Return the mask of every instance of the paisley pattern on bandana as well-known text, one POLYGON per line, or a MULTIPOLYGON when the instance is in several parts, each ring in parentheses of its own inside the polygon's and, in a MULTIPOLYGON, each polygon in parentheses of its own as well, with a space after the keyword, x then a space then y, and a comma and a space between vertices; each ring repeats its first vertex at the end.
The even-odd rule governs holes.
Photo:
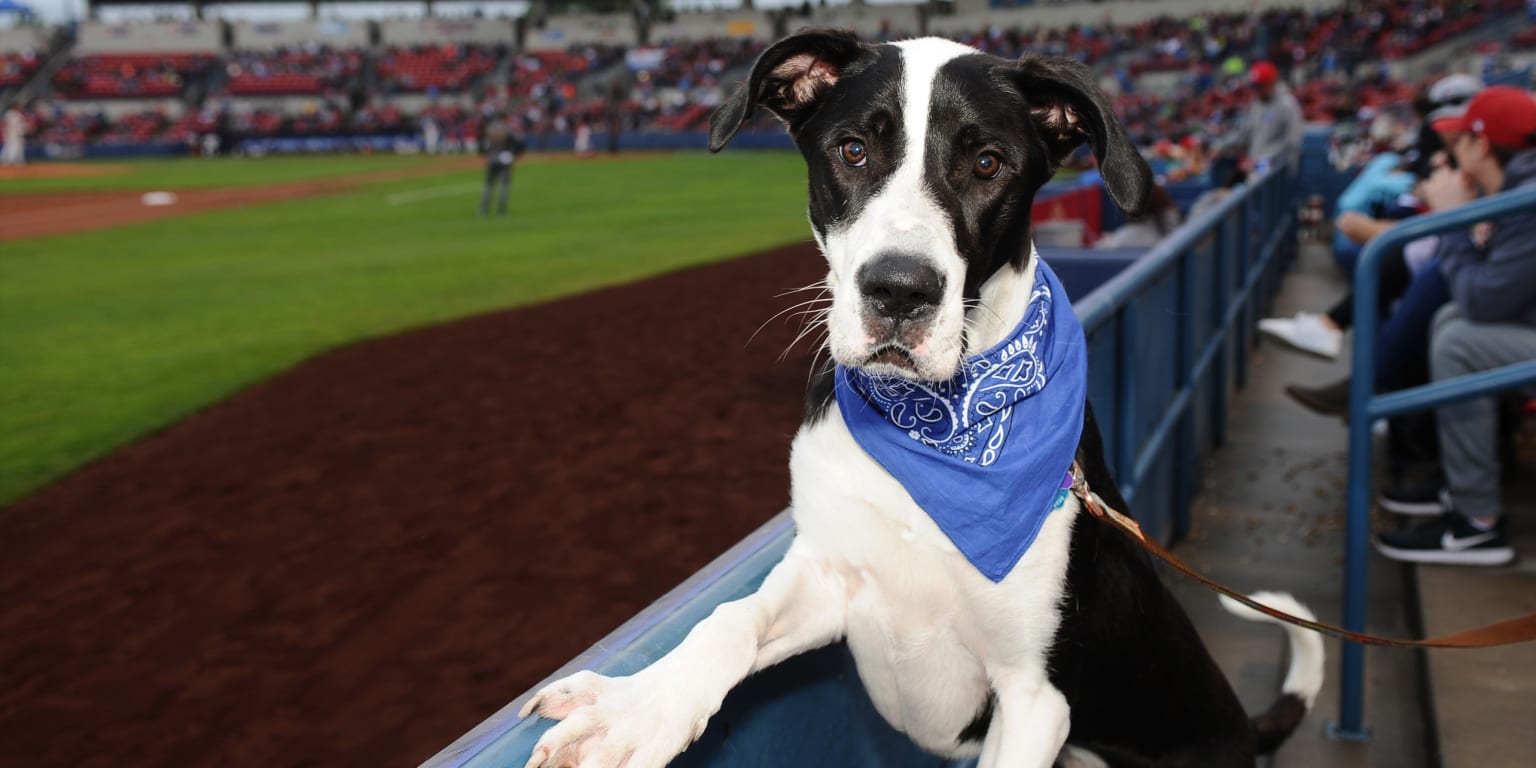
POLYGON ((1041 356, 1043 346, 1048 346, 1052 311, 1052 295, 1049 285, 1038 275, 1025 315, 1014 334, 993 349, 965 361, 957 378, 942 383, 916 382, 896 376, 873 375, 859 369, 847 369, 846 379, 895 426, 907 431, 909 437, 949 456, 983 466, 994 465, 1007 440, 1012 405, 1044 389, 1047 381, 1046 363, 1041 356))
POLYGON ((1051 512, 1064 506, 1061 479, 1073 462, 1081 432, 1086 392, 1086 340, 1057 277, 1037 258, 1034 282, 1023 319, 1001 343, 964 361, 956 378, 942 382, 919 382, 838 366, 834 393, 842 418, 859 445, 899 482, 972 565, 993 581, 1001 581, 1024 555, 1051 512))

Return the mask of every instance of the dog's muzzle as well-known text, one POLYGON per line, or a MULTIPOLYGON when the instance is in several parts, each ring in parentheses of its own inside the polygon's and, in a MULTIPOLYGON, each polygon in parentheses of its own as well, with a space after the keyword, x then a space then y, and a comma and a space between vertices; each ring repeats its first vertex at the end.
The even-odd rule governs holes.
POLYGON ((890 321, 894 325, 924 320, 935 311, 943 294, 944 282, 942 275, 926 259, 908 254, 896 252, 878 255, 858 270, 858 284, 863 298, 866 315, 890 321))
POLYGON ((944 277, 926 259, 906 253, 888 252, 876 256, 858 270, 857 282, 862 298, 862 323, 869 356, 862 361, 862 365, 883 364, 910 371, 921 369, 918 360, 929 348, 929 335, 944 289, 944 277))

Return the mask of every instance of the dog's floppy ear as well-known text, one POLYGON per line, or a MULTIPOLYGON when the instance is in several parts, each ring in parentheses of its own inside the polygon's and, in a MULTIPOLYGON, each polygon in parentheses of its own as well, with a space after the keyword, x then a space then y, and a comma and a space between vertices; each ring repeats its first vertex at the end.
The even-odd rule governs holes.
POLYGON ((1142 214, 1153 182, 1151 170, 1128 137, 1104 94, 1095 84, 1090 70, 1077 61, 1062 57, 1027 55, 1016 62, 1016 80, 1030 108, 1037 129, 1050 148, 1052 171, 1086 140, 1098 161, 1105 186, 1114 202, 1131 217, 1142 214))
POLYGON ((758 58, 747 82, 719 106, 711 116, 709 150, 714 153, 723 149, 759 106, 767 107, 788 124, 792 133, 813 112, 820 98, 836 84, 849 64, 870 50, 849 31, 812 29, 797 33, 769 47, 758 58))

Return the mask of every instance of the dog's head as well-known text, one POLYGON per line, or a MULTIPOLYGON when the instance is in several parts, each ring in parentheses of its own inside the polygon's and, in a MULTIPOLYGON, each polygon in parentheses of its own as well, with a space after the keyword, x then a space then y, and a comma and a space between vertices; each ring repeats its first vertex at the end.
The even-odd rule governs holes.
POLYGON ((1007 61, 950 41, 932 38, 875 46, 862 43, 851 33, 811 30, 784 39, 761 54, 746 84, 720 106, 711 119, 710 150, 720 151, 760 105, 784 120, 809 166, 809 219, 827 260, 833 303, 828 319, 830 353, 838 363, 921 380, 951 379, 977 339, 967 338, 968 313, 998 312, 983 304, 984 286, 1000 273, 1020 274, 1028 263, 1030 214, 1034 195, 1073 150, 1086 141, 1097 158, 1108 194, 1132 216, 1141 211, 1151 185, 1151 171, 1129 140, 1086 67, 1067 58, 1033 56, 1007 61))

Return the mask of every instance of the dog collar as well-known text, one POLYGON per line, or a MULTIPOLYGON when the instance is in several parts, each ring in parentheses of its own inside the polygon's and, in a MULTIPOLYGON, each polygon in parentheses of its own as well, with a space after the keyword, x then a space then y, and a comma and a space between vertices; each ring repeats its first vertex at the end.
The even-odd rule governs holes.
POLYGON ((1086 393, 1086 341, 1058 279, 1043 261, 1037 261, 1033 289, 1024 316, 1008 337, 990 349, 964 361, 956 378, 942 382, 918 382, 838 365, 835 376, 835 396, 845 423, 860 446, 898 481, 974 567, 995 582, 1004 578, 1032 544, 1049 513, 1063 504, 1071 484, 1062 482, 1074 460, 1081 431, 1086 393))

